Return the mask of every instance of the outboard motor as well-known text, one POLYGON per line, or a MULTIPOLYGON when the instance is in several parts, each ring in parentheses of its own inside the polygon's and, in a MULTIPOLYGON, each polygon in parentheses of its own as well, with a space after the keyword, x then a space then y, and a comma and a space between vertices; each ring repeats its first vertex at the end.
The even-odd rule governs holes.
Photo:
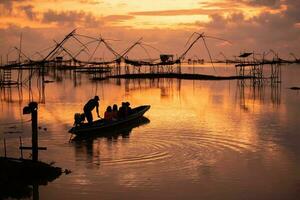
POLYGON ((74 125, 77 126, 83 123, 85 119, 85 114, 83 113, 75 113, 74 118, 74 125))

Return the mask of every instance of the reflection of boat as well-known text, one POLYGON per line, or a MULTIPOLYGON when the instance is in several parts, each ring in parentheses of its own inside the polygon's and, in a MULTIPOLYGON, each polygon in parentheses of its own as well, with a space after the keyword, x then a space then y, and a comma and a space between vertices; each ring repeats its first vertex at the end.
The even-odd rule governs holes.
POLYGON ((132 109, 132 113, 125 118, 124 119, 120 119, 116 121, 108 121, 104 119, 99 119, 101 120, 94 121, 92 125, 87 124, 89 123, 84 123, 78 126, 75 126, 70 129, 69 132, 76 135, 81 136, 87 136, 91 133, 95 133, 100 135, 106 131, 114 131, 119 130, 125 127, 129 126, 134 123, 143 116, 144 113, 150 109, 150 105, 144 105, 132 109))
POLYGON ((137 127, 142 126, 151 122, 150 121, 147 117, 141 116, 141 117, 135 120, 118 127, 118 129, 112 129, 104 131, 97 132, 90 134, 80 134, 73 138, 73 141, 80 141, 83 139, 92 139, 102 137, 108 139, 108 140, 115 139, 121 136, 123 138, 129 138, 129 136, 132 130, 133 129, 137 127))

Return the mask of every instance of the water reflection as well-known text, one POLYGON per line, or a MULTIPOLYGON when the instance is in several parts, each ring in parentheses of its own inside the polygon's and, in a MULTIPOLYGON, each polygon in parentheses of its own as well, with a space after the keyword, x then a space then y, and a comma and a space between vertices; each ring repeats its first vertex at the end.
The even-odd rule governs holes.
POLYGON ((10 103, 19 102, 20 104, 23 100, 23 88, 21 87, 13 87, 7 86, 9 87, 0 87, 0 96, 1 102, 5 102, 10 103))
MULTIPOLYGON (((50 199, 49 194, 54 194, 50 197, 77 199, 98 199, 100 193, 104 199, 113 199, 121 196, 125 199, 172 199, 176 198, 205 199, 241 199, 245 197, 245 193, 256 199, 275 199, 283 196, 287 199, 296 199, 299 195, 298 187, 300 178, 297 168, 300 164, 299 151, 299 95, 293 91, 284 89, 299 82, 299 68, 284 68, 282 84, 275 84, 265 81, 261 84, 253 85, 248 79, 242 83, 235 81, 193 81, 170 79, 160 79, 134 80, 114 79, 94 82, 90 80, 90 75, 82 72, 74 73, 59 71, 53 77, 51 72, 45 76, 45 80, 59 80, 59 82, 46 83, 44 89, 45 104, 41 104, 39 119, 42 127, 47 127, 49 131, 40 133, 40 142, 49 148, 46 154, 42 153, 41 159, 56 161, 58 165, 72 169, 72 174, 40 189, 40 194, 43 199, 50 199), (147 125, 107 135, 77 140, 70 144, 68 131, 73 123, 73 114, 82 110, 84 103, 96 94, 100 96, 100 113, 104 113, 107 105, 129 101, 133 107, 150 103, 152 109, 144 115, 152 120, 147 125)), ((0 116, 1 123, 21 121, 19 99, 23 99, 21 104, 28 104, 28 87, 23 87, 23 98, 19 98, 18 88, 11 88, 11 100, 7 101, 1 98, 1 112, 6 113, 0 116)), ((36 76, 32 82, 31 98, 40 100, 39 90, 43 87, 36 88, 36 76)), ((8 138, 8 143, 12 146, 16 145, 16 134, 11 134, 12 139, 8 138)), ((25 132, 25 128, 17 125, 18 130, 25 132)))
MULTIPOLYGON (((3 199, 12 198, 16 199, 29 198, 32 196, 33 191, 33 187, 29 186, 29 185, 17 183, 9 184, 2 184, 0 183, 1 192, 0 193, 0 198, 3 199)), ((36 199, 40 199, 38 198, 33 198, 36 199)), ((36 188, 35 186, 34 188, 36 188)))
POLYGON ((27 199, 31 198, 33 200, 39 200, 39 184, 35 183, 31 185, 26 184, 18 182, 14 182, 12 183, 6 184, 2 184, 0 183, 1 192, 0 193, 0 198, 3 199, 27 199))
MULTIPOLYGON (((163 79, 127 79, 124 81, 126 94, 128 95, 133 91, 143 91, 156 88, 160 89, 160 94, 161 98, 167 98, 176 95, 180 95, 181 84, 182 80, 180 79, 161 78, 163 79), (176 94, 173 94, 175 90, 176 94)), ((118 80, 119 86, 123 82, 119 79, 118 80)))
POLYGON ((270 103, 277 107, 281 104, 281 83, 279 82, 274 83, 273 80, 271 83, 267 82, 260 81, 258 85, 255 80, 250 79, 252 80, 237 80, 236 94, 236 98, 240 105, 240 108, 245 111, 248 112, 250 107, 255 108, 255 104, 260 105, 267 104, 265 103, 272 102, 270 103))
POLYGON ((88 163, 93 163, 97 165, 100 165, 100 156, 101 152, 100 147, 100 142, 104 142, 103 141, 104 138, 108 146, 112 146, 114 143, 122 141, 122 143, 128 143, 129 141, 130 134, 134 128, 140 127, 150 123, 149 119, 145 117, 142 117, 135 121, 136 122, 131 123, 127 126, 117 130, 112 130, 108 132, 102 132, 98 134, 93 133, 92 135, 78 136, 74 137, 72 141, 74 145, 75 149, 75 153, 76 157, 81 158, 85 153, 87 157, 87 159, 86 157, 88 163))

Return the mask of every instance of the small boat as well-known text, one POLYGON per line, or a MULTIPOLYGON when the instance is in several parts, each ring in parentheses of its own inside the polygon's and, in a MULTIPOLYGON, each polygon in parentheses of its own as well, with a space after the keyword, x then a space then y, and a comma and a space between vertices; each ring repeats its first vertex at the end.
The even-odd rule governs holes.
POLYGON ((109 121, 104 119, 100 119, 93 122, 91 125, 87 123, 83 123, 79 125, 76 125, 69 130, 69 132, 78 136, 85 136, 91 133, 95 133, 99 134, 112 130, 116 130, 122 128, 131 124, 135 122, 143 116, 145 112, 149 110, 150 109, 150 105, 144 105, 131 109, 131 114, 126 117, 127 118, 117 120, 115 121, 109 121))

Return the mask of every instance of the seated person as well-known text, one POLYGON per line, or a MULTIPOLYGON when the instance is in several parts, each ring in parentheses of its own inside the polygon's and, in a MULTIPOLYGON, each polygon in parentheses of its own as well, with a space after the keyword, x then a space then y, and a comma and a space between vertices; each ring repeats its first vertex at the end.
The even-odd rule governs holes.
POLYGON ((126 102, 126 116, 130 115, 132 111, 131 106, 130 108, 130 103, 128 102, 126 102))
POLYGON ((112 120, 112 110, 111 106, 108 106, 104 114, 104 119, 108 120, 112 120))
POLYGON ((122 106, 119 108, 118 115, 119 118, 124 119, 126 116, 126 103, 124 102, 122 102, 122 106))
POLYGON ((118 118, 118 107, 115 103, 113 106, 112 113, 112 118, 113 120, 117 120, 118 118))

